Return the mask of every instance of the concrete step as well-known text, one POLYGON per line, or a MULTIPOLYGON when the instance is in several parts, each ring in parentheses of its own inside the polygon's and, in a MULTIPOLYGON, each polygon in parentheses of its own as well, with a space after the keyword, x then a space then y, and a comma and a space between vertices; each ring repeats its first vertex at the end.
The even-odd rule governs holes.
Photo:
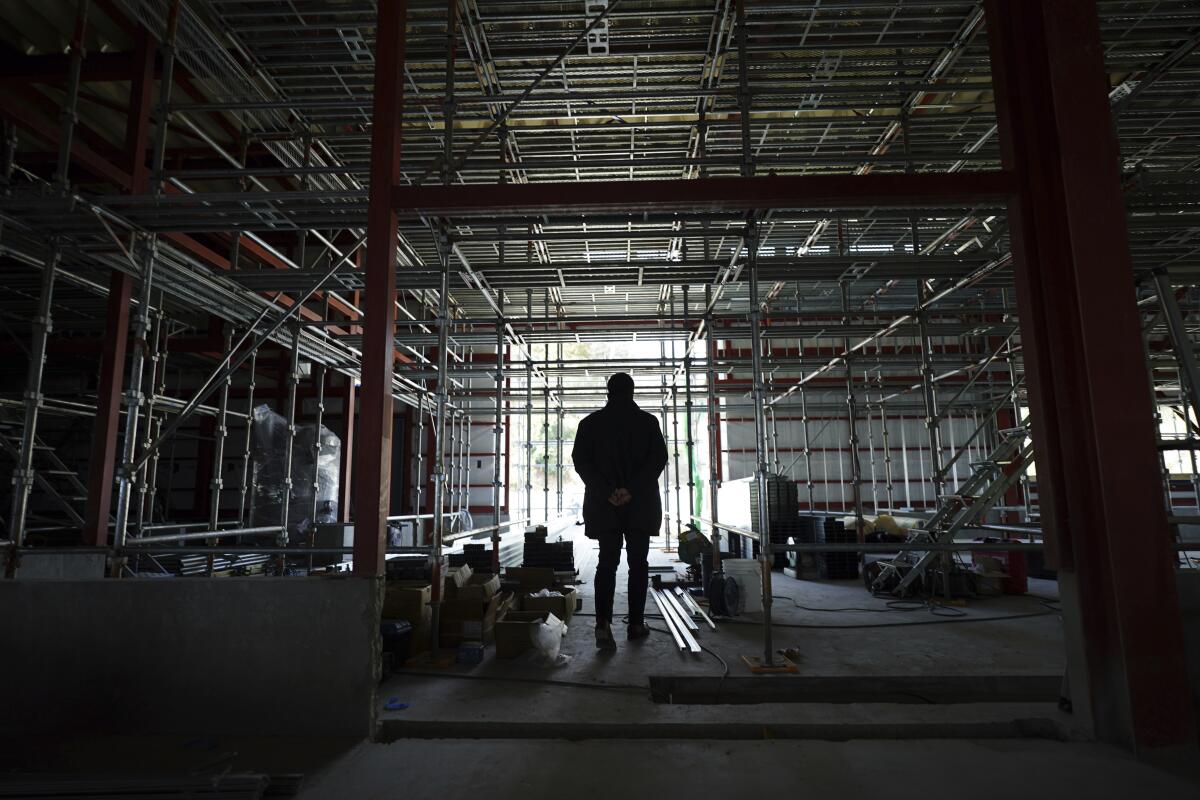
POLYGON ((1032 708, 1027 703, 1011 709, 994 708, 981 714, 977 706, 956 709, 920 707, 917 714, 911 705, 900 711, 890 704, 856 705, 854 713, 837 712, 838 707, 786 707, 787 714, 758 719, 763 715, 741 713, 734 717, 715 719, 683 714, 674 719, 580 720, 559 721, 482 718, 440 719, 406 719, 399 715, 386 715, 378 723, 375 741, 390 742, 405 739, 583 739, 742 740, 768 740, 777 739, 843 741, 864 739, 885 740, 941 739, 1031 739, 1070 740, 1068 724, 1054 703, 1032 708))

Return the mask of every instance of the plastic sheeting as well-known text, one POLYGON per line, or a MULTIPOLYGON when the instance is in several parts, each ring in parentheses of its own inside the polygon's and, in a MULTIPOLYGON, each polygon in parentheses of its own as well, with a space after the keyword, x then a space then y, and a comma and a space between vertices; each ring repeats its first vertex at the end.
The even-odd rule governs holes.
MULTIPOLYGON (((292 482, 287 524, 290 537, 306 536, 313 526, 312 514, 314 490, 314 474, 316 478, 317 524, 337 521, 341 442, 339 437, 324 426, 320 427, 319 450, 314 460, 314 446, 318 433, 315 425, 297 425, 292 455, 292 482)), ((289 432, 286 418, 264 404, 254 408, 252 414, 252 458, 256 475, 252 521, 255 526, 281 524, 283 505, 288 490, 285 457, 289 432)))

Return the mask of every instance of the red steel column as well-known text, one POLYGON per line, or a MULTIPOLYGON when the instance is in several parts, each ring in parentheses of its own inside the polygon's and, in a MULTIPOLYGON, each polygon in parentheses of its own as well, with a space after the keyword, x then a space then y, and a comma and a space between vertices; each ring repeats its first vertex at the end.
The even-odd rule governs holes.
MULTIPOLYGON (((111 512, 116 462, 118 458, 118 433, 129 325, 132 279, 127 273, 115 270, 111 272, 98 388, 98 405, 94 424, 87 478, 84 543, 91 546, 106 547, 108 540, 108 523, 111 512)), ((123 165, 132 177, 130 193, 137 194, 145 191, 148 174, 146 158, 154 84, 155 48, 153 40, 145 29, 140 28, 137 37, 137 72, 132 76, 123 165)))
POLYGON ((1048 560, 1057 560, 1063 591, 1073 705, 1099 738, 1140 750, 1194 745, 1196 735, 1184 661, 1181 620, 1155 448, 1156 431, 1135 303, 1127 229, 1094 0, 986 0, 987 25, 1004 163, 1017 174, 1017 193, 1009 210, 1022 341, 1037 457, 1039 489, 1048 560))
POLYGON ((379 2, 376 49, 364 308, 365 316, 360 421, 359 462, 357 468, 353 570, 357 575, 376 576, 383 573, 391 478, 392 440, 396 249, 398 245, 398 221, 391 201, 392 189, 400 182, 401 126, 405 32, 407 1, 379 2))

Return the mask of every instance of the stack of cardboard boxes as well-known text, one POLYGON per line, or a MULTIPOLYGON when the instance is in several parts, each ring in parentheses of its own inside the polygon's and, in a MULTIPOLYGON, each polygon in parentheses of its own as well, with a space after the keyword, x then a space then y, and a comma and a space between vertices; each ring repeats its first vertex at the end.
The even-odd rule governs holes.
POLYGON ((431 596, 431 587, 428 581, 414 580, 390 580, 385 583, 385 590, 382 620, 404 620, 410 623, 412 630, 409 639, 409 649, 407 654, 395 654, 400 662, 427 650, 429 646, 431 613, 429 603, 431 596))
MULTIPOLYGON (((568 623, 577 609, 578 595, 572 583, 576 577, 573 571, 558 571, 548 568, 509 568, 504 575, 504 585, 512 591, 501 591, 501 576, 488 573, 475 573, 469 565, 448 568, 443 577, 438 646, 445 649, 478 648, 496 641, 498 658, 515 658, 532 646, 532 630, 551 614, 568 623)), ((401 662, 429 650, 430 640, 432 587, 427 580, 391 579, 385 585, 383 620, 406 620, 412 627, 407 653, 393 654, 401 662)))
POLYGON ((569 623, 577 608, 578 596, 576 589, 567 582, 574 579, 574 573, 561 573, 549 568, 508 568, 505 573, 506 583, 514 585, 514 601, 497 619, 494 632, 497 658, 516 658, 533 647, 533 631, 552 614, 560 620, 569 623))
POLYGON ((500 576, 488 574, 475 575, 470 566, 465 565, 447 570, 444 577, 440 620, 439 643, 442 648, 456 648, 464 642, 477 642, 485 645, 493 641, 495 622, 514 600, 512 594, 500 592, 500 576))

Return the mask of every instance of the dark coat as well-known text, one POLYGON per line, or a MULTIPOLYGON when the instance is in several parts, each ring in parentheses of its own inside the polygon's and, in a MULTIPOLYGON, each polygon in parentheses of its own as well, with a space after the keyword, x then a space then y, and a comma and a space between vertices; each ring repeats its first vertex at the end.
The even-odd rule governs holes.
POLYGON ((594 537, 608 531, 632 531, 654 535, 660 526, 662 513, 658 480, 668 460, 666 445, 656 418, 638 407, 633 400, 615 401, 611 399, 604 408, 585 417, 578 427, 572 453, 573 466, 586 485, 583 509, 586 536, 594 537), (633 499, 619 508, 609 503, 608 498, 616 488, 626 488, 633 499))

